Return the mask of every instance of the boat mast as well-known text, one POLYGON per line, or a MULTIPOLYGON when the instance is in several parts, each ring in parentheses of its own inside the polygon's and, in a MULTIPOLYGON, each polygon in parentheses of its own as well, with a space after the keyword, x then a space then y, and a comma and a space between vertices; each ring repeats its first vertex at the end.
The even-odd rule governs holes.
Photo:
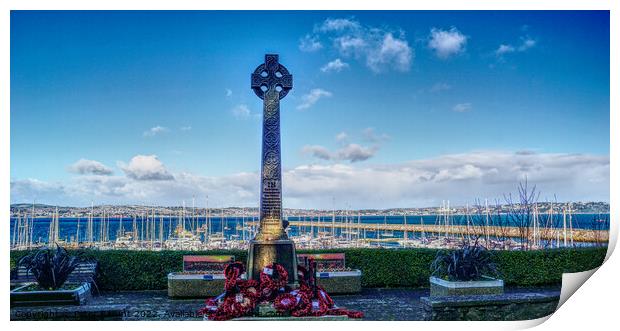
POLYGON ((27 227, 26 228, 26 237, 27 245, 28 249, 30 249, 32 242, 32 235, 34 227, 35 213, 34 209, 35 207, 36 200, 33 200, 32 211, 31 219, 29 221, 27 218, 25 219, 27 227))
POLYGON ((566 207, 564 207, 563 210, 563 241, 564 247, 567 247, 567 234, 566 211, 566 207))
POLYGON ((569 222, 569 226, 570 240, 570 244, 572 248, 574 245, 573 239, 573 235, 572 216, 572 204, 570 201, 568 206, 569 222))
MULTIPOLYGON (((211 234, 211 226, 212 228, 210 217, 210 211, 209 207, 208 194, 206 197, 206 211, 205 209, 206 215, 206 221, 205 221, 207 228, 208 238, 210 238, 211 234)), ((204 239, 207 240, 207 238, 204 239)))
POLYGON ((335 205, 335 197, 332 197, 333 206, 332 213, 332 246, 335 246, 335 222, 336 218, 335 205))
POLYGON ((490 232, 489 225, 489 214, 488 199, 485 199, 485 229, 486 239, 486 243, 487 249, 489 246, 489 230, 490 232))

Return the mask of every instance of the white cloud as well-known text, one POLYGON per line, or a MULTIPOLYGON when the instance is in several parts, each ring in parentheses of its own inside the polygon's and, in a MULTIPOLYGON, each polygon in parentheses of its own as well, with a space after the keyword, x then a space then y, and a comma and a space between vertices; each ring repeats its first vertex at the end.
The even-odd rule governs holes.
POLYGON ((332 152, 326 147, 318 145, 307 145, 302 148, 302 153, 307 154, 319 159, 329 161, 348 161, 352 163, 364 161, 374 156, 379 148, 377 145, 369 147, 358 145, 360 144, 348 143, 343 146, 334 152, 332 152))
POLYGON ((25 179, 21 179, 15 180, 11 179, 10 183, 11 195, 11 200, 23 202, 28 201, 30 202, 34 200, 48 199, 57 196, 59 197, 65 194, 65 188, 62 183, 54 182, 47 182, 32 178, 25 179))
POLYGON ((374 157, 379 150, 383 142, 384 142, 391 138, 386 134, 377 134, 374 129, 369 127, 363 130, 361 136, 364 141, 372 143, 370 146, 365 146, 355 143, 349 142, 349 135, 345 132, 340 132, 335 136, 335 140, 340 147, 336 150, 332 152, 326 147, 318 145, 307 145, 302 148, 302 153, 307 154, 322 160, 338 162, 339 161, 347 161, 352 163, 364 161, 374 157))
POLYGON ((345 132, 340 132, 335 136, 335 140, 339 143, 344 143, 348 141, 348 134, 345 132))
POLYGON ((449 30, 444 30, 436 28, 432 28, 430 33, 428 45, 429 48, 434 51, 437 57, 442 59, 446 59, 464 52, 465 50, 468 37, 463 34, 454 27, 449 30))
POLYGON ((179 129, 182 131, 191 131, 192 129, 192 127, 188 125, 189 126, 184 126, 179 129))
POLYGON ((302 103, 296 107, 299 110, 304 110, 309 108, 322 98, 327 97, 331 97, 332 93, 328 91, 318 88, 316 88, 311 90, 308 94, 303 95, 301 99, 302 103))
POLYGON ((364 49, 368 45, 366 41, 361 37, 349 35, 345 35, 334 39, 334 44, 337 50, 342 54, 346 56, 349 56, 357 54, 363 55, 364 49))
POLYGON ((320 69, 321 71, 326 73, 331 72, 339 72, 343 70, 344 69, 349 67, 349 64, 340 60, 339 58, 335 59, 336 60, 331 61, 324 66, 320 69))
POLYGON ((359 22, 353 19, 327 19, 315 27, 316 38, 322 37, 330 40, 333 47, 340 56, 346 58, 352 58, 361 62, 374 72, 379 73, 391 70, 402 71, 408 71, 413 60, 414 53, 402 31, 397 35, 392 31, 385 28, 380 28, 369 26, 364 26, 359 22))
POLYGON ((390 66, 399 71, 406 71, 410 68, 413 56, 413 51, 409 46, 407 40, 396 38, 390 33, 386 33, 383 37, 380 47, 372 49, 366 59, 367 66, 374 72, 382 72, 386 68, 390 66))
POLYGON ((504 59, 504 55, 517 52, 524 52, 534 47, 538 42, 530 37, 526 36, 527 37, 521 37, 521 41, 518 46, 514 46, 510 44, 501 44, 495 51, 495 55, 501 63, 504 59))
POLYGON ((145 180, 170 180, 174 179, 173 175, 165 168, 162 162, 158 159, 156 155, 135 155, 126 166, 123 162, 119 162, 119 166, 123 171, 127 177, 140 181, 145 180))
POLYGON ((232 90, 227 88, 226 90, 225 88, 225 93, 226 97, 231 97, 233 93, 232 90))
POLYGON ((69 166, 68 170, 73 173, 84 175, 88 174, 97 175, 109 175, 113 174, 113 170, 100 162, 94 160, 80 159, 73 164, 69 166))
POLYGON ((351 30, 360 29, 361 27, 360 23, 353 19, 347 19, 339 18, 335 19, 331 18, 327 18, 322 24, 315 26, 315 32, 339 32, 347 30, 351 30))
POLYGON ((240 104, 233 108, 231 111, 234 116, 239 119, 246 119, 250 117, 250 110, 247 105, 243 104, 240 104))
POLYGON ((302 153, 309 154, 319 159, 326 160, 330 160, 332 159, 332 155, 330 151, 326 148, 322 146, 318 145, 307 145, 302 148, 302 153))
POLYGON ((352 163, 357 162, 364 161, 372 157, 377 153, 378 147, 374 146, 370 147, 367 147, 356 144, 348 144, 337 151, 336 156, 338 160, 350 161, 352 163))
POLYGON ((377 134, 374 128, 370 127, 363 130, 362 133, 363 138, 367 141, 376 143, 381 142, 383 142, 390 139, 390 136, 384 133, 382 134, 377 134))
MULTIPOLYGON (((560 201, 609 201, 610 175, 609 156, 582 154, 488 151, 446 155, 394 164, 379 165, 349 164, 327 164, 303 165, 283 170, 284 207, 293 208, 332 208, 332 195, 339 204, 349 203, 352 208, 377 208, 439 206, 442 200, 450 200, 452 205, 463 205, 471 202, 476 198, 502 199, 503 194, 515 191, 518 182, 527 177, 529 182, 536 185, 542 191, 541 200, 552 199, 555 193, 560 201)), ((183 199, 191 199, 192 195, 216 197, 224 206, 258 206, 259 175, 257 171, 239 173, 218 177, 210 177, 187 173, 174 173, 175 180, 159 181, 143 181, 124 176, 77 176, 65 182, 47 182, 35 179, 11 179, 11 203, 36 200, 42 203, 66 205, 89 205, 92 198, 97 203, 113 203, 117 204, 142 203, 169 205, 179 205, 183 199)))
POLYGON ((336 164, 299 166, 284 173, 284 198, 293 205, 306 206, 313 200, 315 205, 329 208, 330 198, 334 196, 343 203, 348 202, 358 208, 382 208, 400 206, 438 206, 442 200, 451 200, 454 206, 470 203, 476 198, 502 199, 504 193, 514 192, 518 183, 527 176, 530 183, 537 184, 542 193, 541 199, 552 198, 555 192, 561 200, 585 201, 609 200, 609 157, 603 156, 572 154, 537 154, 521 155, 514 153, 494 151, 449 155, 391 165, 358 167, 352 165, 336 164))
POLYGON ((521 44, 518 48, 518 50, 522 52, 527 50, 535 46, 537 42, 533 39, 529 37, 523 37, 521 38, 522 42, 521 44))
POLYGON ((444 83, 440 82, 433 85, 430 89, 430 91, 435 93, 438 92, 449 90, 453 87, 452 86, 446 83, 444 83))
POLYGON ((472 109, 472 104, 470 103, 459 103, 454 106, 452 110, 456 112, 461 112, 459 113, 471 111, 470 110, 472 109))
POLYGON ((157 125, 158 126, 153 127, 148 130, 144 132, 143 131, 143 136, 148 137, 152 137, 169 131, 169 129, 165 127, 157 125))
POLYGON ((495 52, 496 56, 500 57, 506 54, 510 53, 515 52, 515 48, 512 46, 511 45, 501 44, 495 52))
POLYGON ((319 40, 317 36, 313 36, 308 34, 299 40, 299 49, 304 52, 314 52, 319 50, 324 47, 323 46, 319 40))

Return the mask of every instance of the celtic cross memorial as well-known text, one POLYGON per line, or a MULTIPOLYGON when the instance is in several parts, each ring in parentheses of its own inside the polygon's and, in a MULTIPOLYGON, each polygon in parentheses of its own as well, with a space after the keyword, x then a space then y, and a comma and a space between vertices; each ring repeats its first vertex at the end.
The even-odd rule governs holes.
POLYGON ((264 267, 274 262, 280 264, 287 270, 290 284, 297 284, 297 262, 294 244, 288 237, 285 231, 282 218, 282 183, 281 160, 280 131, 280 102, 292 88, 292 76, 280 62, 277 54, 266 54, 264 63, 259 65, 251 75, 251 87, 254 92, 263 102, 262 154, 260 192, 260 210, 259 229, 254 239, 250 242, 248 256, 248 278, 258 280, 260 273, 264 267))

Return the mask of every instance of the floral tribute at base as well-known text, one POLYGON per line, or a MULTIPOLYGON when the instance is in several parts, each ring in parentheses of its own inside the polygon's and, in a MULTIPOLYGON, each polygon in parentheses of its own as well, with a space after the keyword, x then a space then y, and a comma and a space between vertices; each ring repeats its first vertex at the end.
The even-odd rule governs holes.
POLYGON ((294 289, 288 286, 288 273, 283 266, 274 263, 264 268, 259 277, 260 281, 254 280, 242 280, 241 276, 245 270, 244 264, 237 262, 227 265, 224 272, 226 278, 225 285, 225 292, 216 297, 207 299, 206 305, 197 312, 202 315, 206 315, 209 320, 227 320, 240 317, 256 315, 257 304, 272 304, 279 315, 284 316, 292 316, 297 317, 308 316, 345 315, 351 318, 362 318, 364 313, 336 307, 333 301, 323 288, 317 285, 315 277, 316 273, 316 262, 310 261, 308 269, 298 264, 298 271, 299 287, 294 289))

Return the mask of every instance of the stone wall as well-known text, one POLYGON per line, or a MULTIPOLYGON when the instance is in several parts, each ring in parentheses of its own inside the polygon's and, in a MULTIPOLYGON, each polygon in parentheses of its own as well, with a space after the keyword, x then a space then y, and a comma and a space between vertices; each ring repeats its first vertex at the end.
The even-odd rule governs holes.
POLYGON ((425 320, 526 320, 540 318, 551 314, 556 310, 559 299, 559 292, 552 292, 550 293, 515 293, 496 295, 444 296, 446 297, 422 297, 421 300, 424 310, 425 320))

